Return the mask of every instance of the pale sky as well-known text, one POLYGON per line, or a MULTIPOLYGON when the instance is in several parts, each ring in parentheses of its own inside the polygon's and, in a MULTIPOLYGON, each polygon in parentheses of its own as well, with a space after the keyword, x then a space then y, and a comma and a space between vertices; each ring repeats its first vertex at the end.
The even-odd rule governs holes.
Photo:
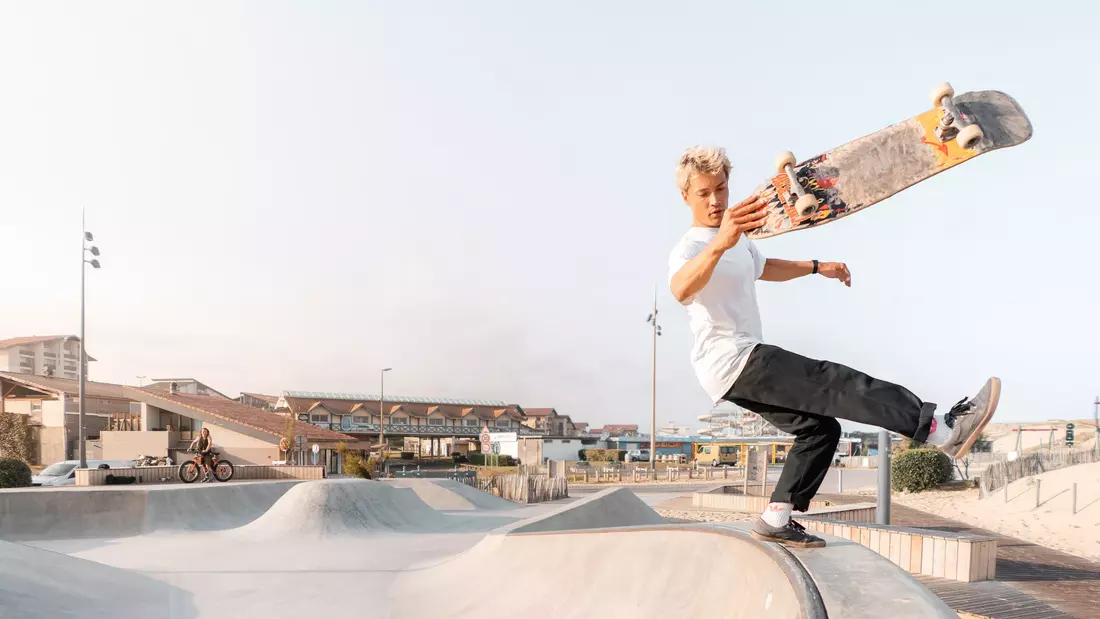
POLYGON ((711 405, 690 368, 688 322, 667 288, 667 255, 691 221, 672 177, 679 153, 696 142, 725 145, 734 163, 730 198, 741 198, 770 175, 776 154, 789 149, 801 160, 921 112, 934 85, 949 80, 957 91, 997 89, 1015 96, 1034 122, 1032 141, 966 163, 854 216, 821 228, 758 242, 768 257, 846 261, 854 276, 851 290, 822 277, 759 285, 765 339, 802 354, 837 361, 901 384, 946 407, 976 391, 990 374, 1005 381, 997 421, 1089 417, 1100 386, 1099 211, 1088 182, 1096 179, 1098 11, 1087 3, 974 1, 958 12, 883 2, 690 3, 592 2, 31 2, 0 2, 0 337, 79 332, 78 244, 81 206, 102 253, 103 270, 88 272, 87 333, 93 379, 136 384, 136 376, 193 376, 224 392, 302 390, 378 391, 378 369, 389 366, 387 393, 506 400, 527 407, 553 407, 581 422, 650 424, 650 333, 645 322, 656 284, 664 331, 658 351, 658 423, 693 421, 711 405))

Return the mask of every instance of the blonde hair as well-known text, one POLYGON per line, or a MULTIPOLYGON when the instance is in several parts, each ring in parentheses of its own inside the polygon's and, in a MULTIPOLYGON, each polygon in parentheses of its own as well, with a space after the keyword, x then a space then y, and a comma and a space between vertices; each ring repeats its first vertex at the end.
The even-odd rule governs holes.
POLYGON ((681 191, 687 192, 692 177, 698 174, 715 174, 722 173, 728 179, 732 167, 724 148, 712 146, 696 146, 689 149, 682 154, 676 169, 676 182, 681 191))

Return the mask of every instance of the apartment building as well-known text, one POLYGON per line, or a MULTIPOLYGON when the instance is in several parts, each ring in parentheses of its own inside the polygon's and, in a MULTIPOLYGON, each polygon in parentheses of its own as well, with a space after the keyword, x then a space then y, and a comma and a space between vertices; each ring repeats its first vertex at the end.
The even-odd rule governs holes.
POLYGON ((521 423, 540 432, 556 436, 573 436, 577 434, 575 425, 569 416, 560 414, 553 408, 532 408, 524 410, 527 418, 521 423))
MULTIPOLYGON (((78 369, 79 337, 70 335, 19 337, 0 340, 0 371, 41 376, 62 378, 75 380, 79 378, 78 369)), ((89 356, 87 361, 94 362, 94 358, 89 356)))

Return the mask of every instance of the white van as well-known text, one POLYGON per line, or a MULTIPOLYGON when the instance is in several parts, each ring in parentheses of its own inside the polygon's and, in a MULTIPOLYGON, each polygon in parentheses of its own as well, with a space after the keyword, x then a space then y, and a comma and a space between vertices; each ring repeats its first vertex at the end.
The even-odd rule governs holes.
MULTIPOLYGON (((75 484, 75 472, 80 460, 66 460, 51 465, 32 477, 32 486, 66 486, 75 484)), ((87 468, 94 469, 98 468, 105 463, 109 468, 129 468, 135 466, 136 461, 116 460, 87 460, 87 468)))

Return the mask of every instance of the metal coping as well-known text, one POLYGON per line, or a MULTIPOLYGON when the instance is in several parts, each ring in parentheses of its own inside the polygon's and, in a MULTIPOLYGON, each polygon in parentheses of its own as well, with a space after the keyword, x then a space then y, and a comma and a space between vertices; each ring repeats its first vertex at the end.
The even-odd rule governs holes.
MULTIPOLYGON (((452 405, 508 407, 509 403, 498 400, 482 400, 451 398, 437 398, 414 396, 396 396, 386 395, 384 398, 386 402, 401 403, 432 404, 452 405)), ((347 392, 290 391, 284 391, 282 395, 286 397, 312 399, 369 401, 379 401, 381 396, 374 394, 347 392)))

